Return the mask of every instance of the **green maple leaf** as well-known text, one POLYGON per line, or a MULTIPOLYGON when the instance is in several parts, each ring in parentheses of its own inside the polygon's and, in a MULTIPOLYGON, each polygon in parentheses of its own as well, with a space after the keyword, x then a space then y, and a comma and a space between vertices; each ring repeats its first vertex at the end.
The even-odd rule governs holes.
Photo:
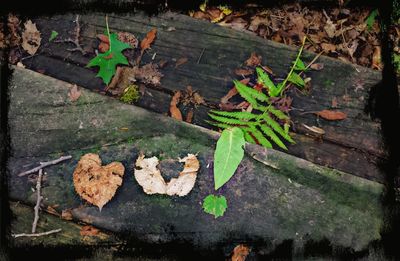
POLYGON ((109 36, 110 47, 108 51, 104 53, 99 54, 88 63, 87 67, 99 66, 100 68, 98 73, 95 77, 100 77, 103 79, 104 83, 109 84, 113 75, 114 75, 116 71, 116 65, 121 64, 127 65, 128 61, 122 53, 122 51, 128 48, 131 48, 129 44, 122 42, 117 39, 117 34, 112 32, 109 36))
POLYGON ((204 200, 203 204, 203 208, 206 213, 214 215, 215 218, 219 217, 224 215, 224 213, 227 208, 227 202, 225 197, 223 196, 217 196, 210 194, 204 200))

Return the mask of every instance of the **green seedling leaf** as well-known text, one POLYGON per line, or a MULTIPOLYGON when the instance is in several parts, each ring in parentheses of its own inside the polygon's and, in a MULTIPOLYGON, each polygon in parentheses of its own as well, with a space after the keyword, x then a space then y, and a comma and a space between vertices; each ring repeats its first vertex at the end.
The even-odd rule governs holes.
MULTIPOLYGON (((306 70, 306 66, 305 65, 301 59, 298 59, 296 64, 294 66, 294 70, 300 71, 304 71, 306 70)), ((293 63, 294 65, 294 62, 293 63)))
POLYGON ((99 54, 88 63, 87 67, 99 66, 100 68, 98 73, 95 77, 101 77, 105 84, 109 84, 113 75, 114 75, 116 71, 116 65, 121 64, 127 65, 128 61, 126 57, 122 54, 122 51, 131 47, 129 44, 122 42, 117 39, 118 37, 116 33, 109 34, 110 47, 108 51, 104 53, 99 54))
POLYGON ((288 81, 293 83, 300 87, 304 87, 305 85, 305 83, 303 79, 302 79, 300 75, 294 72, 293 72, 288 79, 288 81))
POLYGON ((374 9, 369 15, 366 19, 365 22, 367 26, 368 30, 371 30, 376 20, 376 18, 378 15, 379 14, 377 9, 374 9))
POLYGON ((51 33, 51 34, 49 38, 49 42, 53 41, 58 35, 58 32, 53 30, 51 33))
POLYGON ((234 127, 230 129, 225 129, 222 133, 217 143, 216 148, 214 155, 214 175, 215 191, 221 187, 232 177, 241 161, 244 155, 243 145, 245 145, 245 141, 243 132, 239 127, 234 127))
POLYGON ((204 199, 203 204, 203 208, 205 212, 212 215, 216 218, 223 216, 227 208, 227 202, 225 197, 223 196, 217 196, 210 194, 204 199))
POLYGON ((262 84, 264 86, 271 92, 275 91, 277 87, 275 85, 271 80, 266 72, 259 67, 257 67, 256 70, 258 77, 258 83, 262 84))

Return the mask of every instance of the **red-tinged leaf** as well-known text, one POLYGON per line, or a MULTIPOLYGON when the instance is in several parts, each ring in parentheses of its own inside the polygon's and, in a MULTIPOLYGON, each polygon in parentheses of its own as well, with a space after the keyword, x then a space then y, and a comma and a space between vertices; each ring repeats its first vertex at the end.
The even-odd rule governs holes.
POLYGON ((320 111, 315 113, 315 114, 324 119, 329 120, 342 120, 347 118, 347 114, 340 111, 324 110, 320 111))
POLYGON ((182 121, 182 115, 177 105, 178 104, 180 100, 181 92, 179 91, 175 93, 171 100, 170 107, 170 111, 171 117, 176 119, 182 121))
POLYGON ((245 261, 245 260, 248 255, 250 251, 250 249, 246 246, 242 244, 238 245, 234 248, 232 256, 231 261, 245 261))
POLYGON ((151 45, 155 39, 156 37, 157 30, 158 29, 154 28, 152 30, 148 32, 145 38, 141 41, 140 45, 142 52, 147 49, 149 49, 151 45))

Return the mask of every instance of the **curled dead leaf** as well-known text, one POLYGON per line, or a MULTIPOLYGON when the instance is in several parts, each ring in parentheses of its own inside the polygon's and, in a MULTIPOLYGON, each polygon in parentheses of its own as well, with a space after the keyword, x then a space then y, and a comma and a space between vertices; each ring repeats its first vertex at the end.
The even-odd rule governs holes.
POLYGON ((231 260, 234 261, 244 261, 250 252, 250 249, 246 246, 242 244, 240 244, 235 247, 233 251, 231 260))
POLYGON ((146 84, 150 84, 155 85, 157 86, 161 84, 161 79, 164 75, 160 72, 158 70, 158 64, 149 63, 141 67, 136 66, 132 68, 130 68, 130 74, 131 72, 130 79, 133 83, 137 80, 139 80, 144 83, 146 84))
POLYGON ((62 219, 67 220, 73 220, 73 218, 72 213, 70 209, 65 209, 67 210, 62 210, 61 217, 62 219))
POLYGON ((374 68, 380 70, 381 68, 381 50, 380 46, 375 46, 374 49, 372 59, 372 68, 374 68))
POLYGON ((174 118, 178 120, 182 120, 182 115, 177 105, 179 102, 181 96, 181 92, 179 91, 175 93, 171 100, 170 105, 170 113, 172 118, 174 118))
POLYGON ((254 73, 254 69, 245 69, 239 68, 235 70, 235 74, 239 76, 246 76, 254 73))
POLYGON ((22 34, 22 48, 27 51, 30 55, 34 55, 40 46, 41 40, 40 32, 38 30, 35 24, 30 20, 24 23, 25 29, 22 34))
POLYGON ((123 42, 127 43, 134 49, 138 47, 138 41, 136 37, 132 34, 128 32, 118 32, 118 39, 123 42))
POLYGON ((80 234, 82 236, 96 236, 99 234, 100 230, 92 226, 88 225, 81 227, 80 234))
POLYGON ((332 52, 336 51, 336 46, 334 44, 326 43, 321 43, 321 48, 326 52, 332 52))
POLYGON ((176 62, 175 67, 176 68, 181 65, 186 63, 188 60, 188 58, 184 57, 183 58, 179 58, 176 62))
POLYGON ((314 70, 322 70, 324 68, 324 64, 322 63, 314 63, 310 65, 310 68, 314 70))
POLYGON ((324 130, 320 128, 315 126, 311 126, 311 127, 305 124, 302 124, 305 128, 316 134, 322 135, 326 133, 325 132, 324 130))
POLYGON ((152 30, 147 33, 146 37, 142 40, 140 44, 141 49, 142 53, 143 51, 150 48, 151 44, 152 44, 156 37, 157 30, 158 29, 154 28, 152 30))
POLYGON ((347 114, 340 111, 324 110, 320 111, 315 113, 315 114, 324 119, 329 120, 341 120, 346 119, 347 115, 347 114))
POLYGON ((192 109, 188 111, 185 121, 189 123, 191 123, 193 118, 193 109, 192 109))
POLYGON ((143 155, 139 156, 135 164, 134 176, 137 181, 142 187, 146 194, 166 194, 172 196, 174 195, 183 196, 187 195, 193 188, 197 177, 197 171, 199 170, 200 166, 199 162, 194 154, 189 154, 178 162, 184 162, 184 169, 179 174, 179 178, 172 178, 167 184, 161 174, 160 170, 158 169, 159 161, 157 157, 147 158, 143 155))
POLYGON ((68 94, 68 96, 71 102, 77 101, 81 95, 81 91, 75 83, 70 90, 68 94))
POLYGON ((77 194, 90 203, 99 207, 100 211, 104 205, 112 199, 117 189, 122 183, 122 176, 123 178, 125 167, 119 162, 114 162, 102 167, 100 158, 98 154, 88 153, 81 157, 73 174, 73 182, 77 194))
POLYGON ((260 65, 262 61, 262 56, 260 55, 258 55, 254 52, 252 52, 250 58, 244 62, 248 66, 252 66, 252 67, 260 65))

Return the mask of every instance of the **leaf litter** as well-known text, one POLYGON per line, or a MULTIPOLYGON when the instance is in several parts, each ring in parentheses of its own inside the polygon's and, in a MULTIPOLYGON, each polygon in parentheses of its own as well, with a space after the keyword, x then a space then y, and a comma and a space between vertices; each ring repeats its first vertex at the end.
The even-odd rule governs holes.
POLYGON ((138 183, 142 186, 143 190, 146 194, 166 194, 170 196, 176 195, 181 197, 186 195, 193 189, 197 176, 197 171, 200 169, 200 165, 195 154, 189 154, 185 157, 179 160, 179 162, 184 163, 184 168, 179 174, 178 178, 173 178, 167 183, 162 176, 159 167, 159 159, 156 157, 146 158, 142 153, 138 158, 135 164, 134 176, 138 183))

